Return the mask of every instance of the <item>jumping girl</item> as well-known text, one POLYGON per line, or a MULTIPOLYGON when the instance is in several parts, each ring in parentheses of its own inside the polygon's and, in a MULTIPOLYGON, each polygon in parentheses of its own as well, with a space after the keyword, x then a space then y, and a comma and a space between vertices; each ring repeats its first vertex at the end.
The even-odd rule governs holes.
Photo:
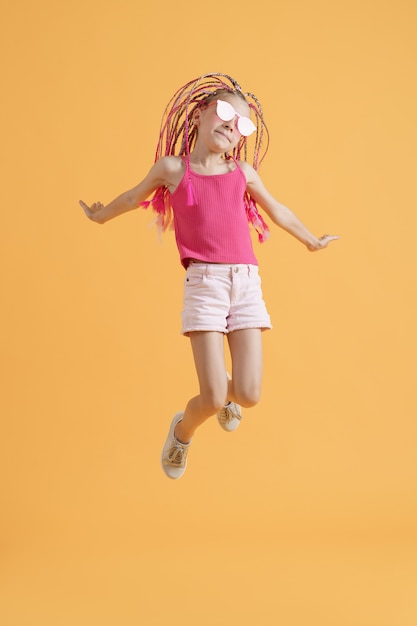
POLYGON ((244 93, 233 78, 224 74, 215 73, 202 76, 186 84, 175 93, 164 111, 154 165, 140 183, 105 206, 99 202, 89 205, 79 201, 88 218, 100 224, 140 206, 146 208, 150 206, 156 211, 160 228, 164 230, 172 224, 182 264, 186 270, 182 319, 182 333, 190 338, 199 385, 199 394, 189 400, 184 410, 174 415, 162 453, 162 467, 167 476, 173 479, 181 477, 187 467, 187 454, 196 429, 211 416, 216 414, 221 427, 232 432, 242 420, 241 407, 253 407, 260 399, 262 372, 262 331, 271 328, 270 318, 263 300, 257 262, 252 245, 249 224, 256 228, 260 242, 268 236, 268 228, 258 211, 257 204, 263 209, 270 220, 300 241, 311 251, 321 250, 338 237, 327 234, 316 238, 291 211, 276 200, 265 187, 257 171, 268 147, 268 133, 260 103, 252 93, 244 93), (223 336, 227 337, 232 366, 232 378, 226 373, 223 336))

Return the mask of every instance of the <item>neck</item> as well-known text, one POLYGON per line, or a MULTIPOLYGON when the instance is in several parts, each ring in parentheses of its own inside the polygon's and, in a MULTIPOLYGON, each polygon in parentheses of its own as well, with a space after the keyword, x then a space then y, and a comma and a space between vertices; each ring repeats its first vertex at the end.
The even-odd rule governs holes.
POLYGON ((190 155, 190 161, 193 165, 202 167, 208 169, 217 167, 223 165, 225 161, 225 158, 223 153, 212 152, 204 148, 200 148, 197 144, 194 149, 190 155))

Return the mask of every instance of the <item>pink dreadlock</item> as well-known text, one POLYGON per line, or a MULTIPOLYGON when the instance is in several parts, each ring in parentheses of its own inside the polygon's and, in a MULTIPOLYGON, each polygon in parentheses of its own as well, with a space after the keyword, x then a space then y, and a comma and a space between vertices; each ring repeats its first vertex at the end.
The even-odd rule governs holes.
MULTIPOLYGON (((212 73, 204 75, 189 82, 179 89, 172 97, 166 107, 162 118, 159 137, 155 155, 155 162, 163 156, 176 155, 184 155, 189 164, 191 151, 197 139, 197 130, 192 121, 195 110, 214 99, 219 92, 228 92, 243 98, 249 105, 255 116, 256 131, 254 135, 252 162, 254 169, 258 169, 268 149, 269 139, 269 134, 263 118, 262 107, 253 93, 243 93, 241 88, 235 79, 225 74, 217 73, 212 73), (264 134, 266 138, 266 148, 263 147, 264 134)), ((172 225, 172 210, 168 188, 163 186, 157 189, 150 200, 140 203, 145 208, 151 206, 157 214, 157 221, 159 228, 163 231, 172 225)), ((263 242, 269 234, 269 230, 258 210, 255 200, 246 192, 244 198, 245 207, 249 223, 253 226, 258 234, 259 241, 263 242)), ((248 138, 242 136, 233 151, 233 158, 248 161, 248 138)), ((189 188, 189 202, 193 205, 193 191, 190 183, 189 188)), ((226 158, 230 158, 229 154, 225 154, 226 158)))

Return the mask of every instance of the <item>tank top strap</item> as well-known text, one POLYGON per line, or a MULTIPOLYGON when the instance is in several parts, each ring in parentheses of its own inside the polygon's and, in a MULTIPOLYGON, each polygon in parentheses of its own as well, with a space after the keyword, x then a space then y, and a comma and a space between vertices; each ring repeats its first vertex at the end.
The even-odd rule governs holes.
POLYGON ((242 168, 239 161, 232 155, 231 154, 228 158, 228 159, 233 161, 234 162, 236 166, 236 171, 237 169, 239 173, 246 183, 246 177, 242 168))
POLYGON ((182 155, 184 154, 180 155, 180 156, 184 163, 187 171, 190 169, 190 162, 186 155, 182 155))

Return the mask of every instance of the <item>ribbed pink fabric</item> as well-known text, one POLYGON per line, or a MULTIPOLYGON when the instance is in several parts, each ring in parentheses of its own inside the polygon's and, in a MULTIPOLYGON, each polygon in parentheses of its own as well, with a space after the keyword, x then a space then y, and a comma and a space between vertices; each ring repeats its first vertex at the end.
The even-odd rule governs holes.
POLYGON ((174 224, 176 240, 182 265, 187 268, 189 259, 196 259, 207 262, 258 265, 254 254, 244 202, 244 195, 246 188, 246 177, 236 161, 236 169, 225 174, 207 176, 193 172, 184 158, 186 170, 176 190, 170 195, 174 214, 174 224), (190 206, 190 198, 194 199, 190 206))

